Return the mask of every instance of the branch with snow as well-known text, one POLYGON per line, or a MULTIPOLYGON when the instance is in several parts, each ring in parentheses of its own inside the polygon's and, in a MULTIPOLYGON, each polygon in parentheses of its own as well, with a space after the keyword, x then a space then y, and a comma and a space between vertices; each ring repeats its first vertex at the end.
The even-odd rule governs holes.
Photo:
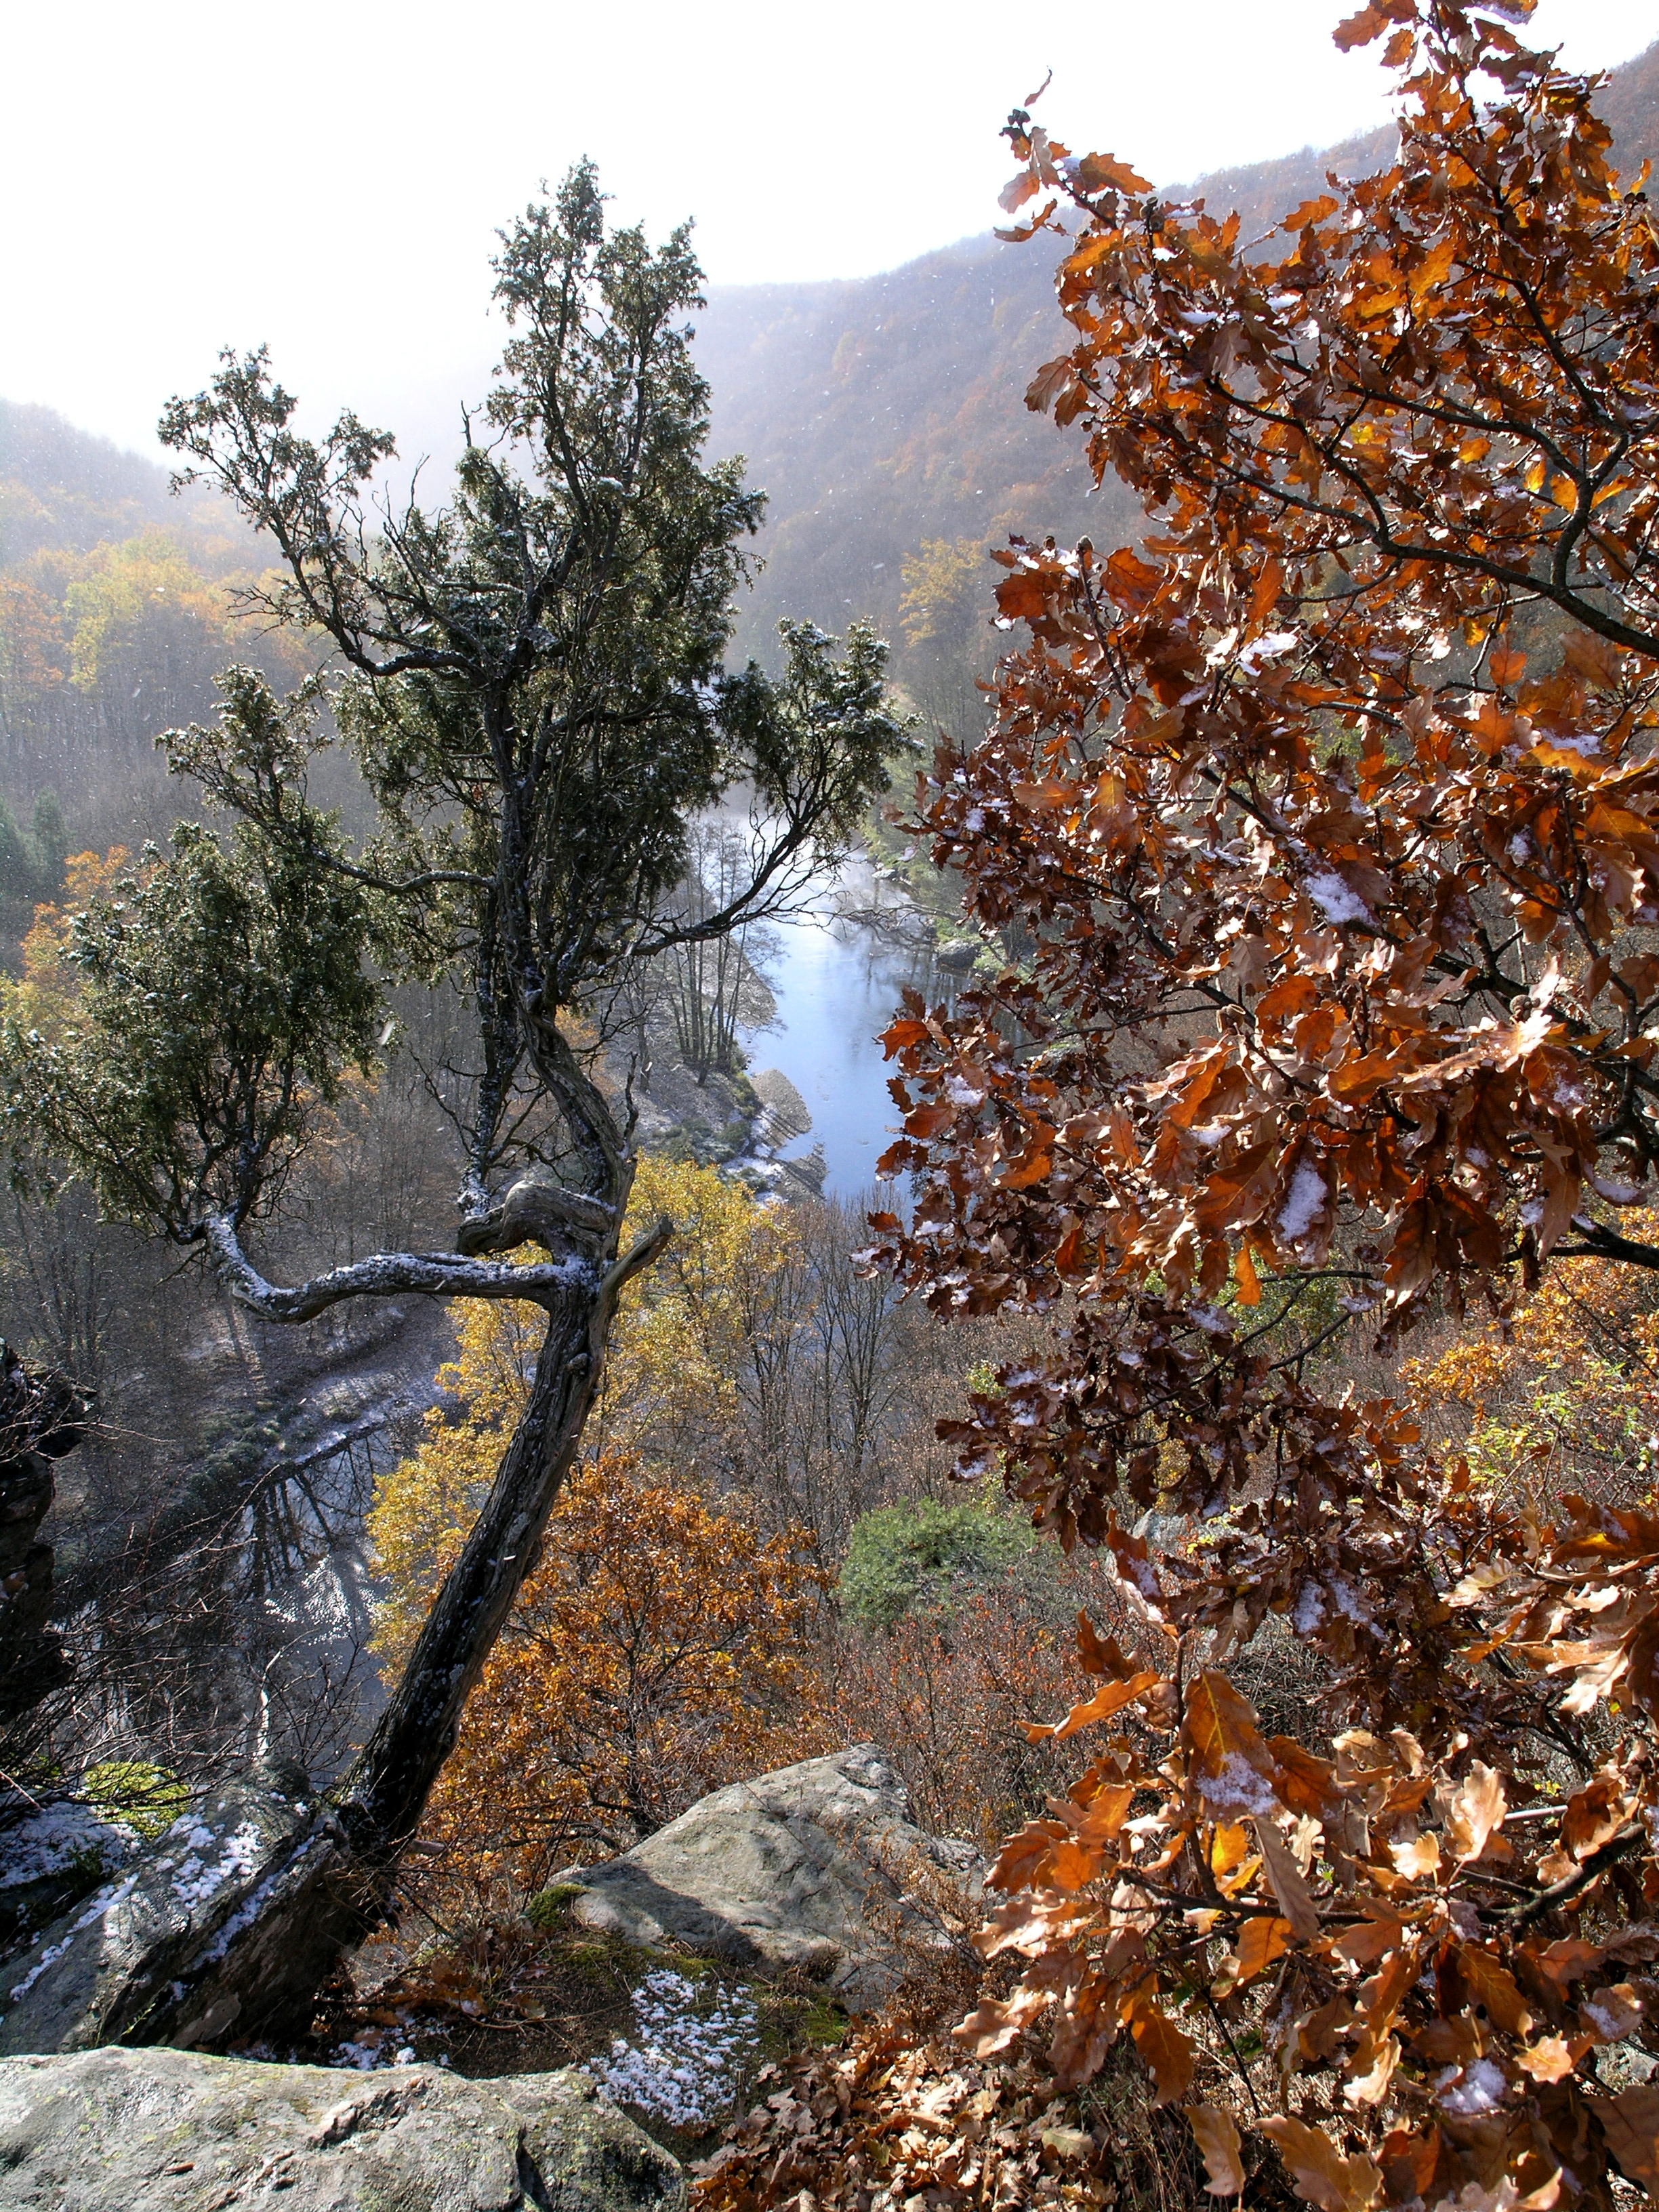
POLYGON ((524 1267, 497 1261, 469 1259, 459 1254, 383 1253, 328 1272, 295 1286, 283 1287, 269 1282, 247 1257, 228 1217, 217 1213, 206 1218, 200 1232, 210 1252, 216 1273, 236 1302, 273 1322, 301 1323, 347 1298, 413 1293, 424 1296, 521 1300, 546 1306, 560 1297, 598 1289, 600 1278, 592 1261, 578 1256, 524 1267))

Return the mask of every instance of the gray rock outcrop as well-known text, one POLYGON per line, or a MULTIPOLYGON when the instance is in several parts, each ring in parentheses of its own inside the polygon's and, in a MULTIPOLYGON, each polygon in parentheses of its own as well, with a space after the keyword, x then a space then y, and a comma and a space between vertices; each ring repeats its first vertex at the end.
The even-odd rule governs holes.
POLYGON ((812 1115, 799 1088, 781 1070, 768 1067, 750 1076, 751 1087, 763 1106, 754 1125, 753 1143, 757 1152, 775 1151, 806 1133, 812 1126, 812 1115))
POLYGON ((572 1869, 563 1879, 583 1885, 570 1910, 582 1923, 647 1947, 670 1942, 763 1968, 801 1971, 823 1980, 851 2011, 872 2008, 903 1978, 906 1948, 939 1940, 927 1904, 977 1888, 984 1869, 972 1846, 929 1835, 914 1825, 904 1784, 874 1745, 864 1744, 715 1791, 636 1847, 601 1866, 572 1869))
POLYGON ((687 2191, 678 2165, 578 2075, 555 2072, 473 2081, 423 2064, 356 2074, 158 2049, 110 2050, 0 2061, 0 2202, 17 2212, 202 2212, 269 2201, 293 2212, 684 2212, 687 2191))
MULTIPOLYGON (((250 1781, 226 1790, 191 1810, 0 1963, 0 2057, 73 2051, 149 2036, 187 2047, 258 2031, 264 2023, 247 2001, 295 1985, 310 1994, 323 1970, 307 1984, 308 1964, 289 1941, 281 1960, 261 1960, 237 1946, 237 1978, 227 1979, 232 1942, 283 1888, 323 1881, 342 1857, 339 1826, 327 1809, 304 1796, 250 1781), (158 2034, 155 2021, 165 2012, 168 2024, 158 2034)), ((316 1924, 325 1934, 324 1899, 319 1893, 316 1924)))

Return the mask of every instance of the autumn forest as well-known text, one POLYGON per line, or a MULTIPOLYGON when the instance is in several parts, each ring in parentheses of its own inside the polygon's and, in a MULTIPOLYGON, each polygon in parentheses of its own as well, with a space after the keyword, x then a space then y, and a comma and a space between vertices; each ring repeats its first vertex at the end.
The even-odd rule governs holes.
POLYGON ((503 226, 488 272, 500 365, 433 462, 350 411, 320 423, 264 347, 227 349, 159 415, 160 465, 31 405, 0 401, 0 2203, 130 2205, 567 2205, 596 2212, 976 2212, 1231 2203, 1335 2212, 1608 2212, 1659 2197, 1659 52, 1586 76, 1531 37, 1532 0, 1371 0, 1331 29, 1389 75, 1395 121, 1368 137, 1172 190, 1075 139, 1051 91, 1012 109, 996 233, 855 285, 710 289, 690 232, 624 223, 586 161, 503 226))

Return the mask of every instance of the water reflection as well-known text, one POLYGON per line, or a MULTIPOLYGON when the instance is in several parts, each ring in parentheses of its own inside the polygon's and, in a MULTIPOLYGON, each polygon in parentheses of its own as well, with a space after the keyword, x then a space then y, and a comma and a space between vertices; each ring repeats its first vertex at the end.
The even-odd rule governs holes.
POLYGON ((922 991, 931 1004, 951 998, 959 979, 939 967, 932 948, 827 911, 774 925, 779 946, 765 967, 777 1000, 777 1025, 752 1039, 748 1048, 751 1067, 776 1066, 795 1085, 813 1119, 810 1132, 785 1148, 784 1157, 804 1156, 821 1146, 824 1159, 826 1194, 854 1198, 874 1182, 876 1163, 892 1139, 897 1116, 886 1085, 894 1070, 876 1039, 893 1018, 906 984, 922 991))

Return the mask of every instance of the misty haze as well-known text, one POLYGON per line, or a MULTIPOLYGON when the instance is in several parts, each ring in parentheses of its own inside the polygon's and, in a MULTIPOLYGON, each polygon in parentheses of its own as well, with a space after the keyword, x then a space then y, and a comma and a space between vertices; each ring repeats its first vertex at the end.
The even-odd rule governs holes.
POLYGON ((1659 46, 1638 0, 1312 0, 1023 23, 981 6, 586 19, 502 0, 462 27, 422 8, 232 22, 178 1, 20 26, 0 428, 0 2206, 886 2212, 1313 2204, 1322 2212, 1609 2212, 1659 2195, 1659 46))

